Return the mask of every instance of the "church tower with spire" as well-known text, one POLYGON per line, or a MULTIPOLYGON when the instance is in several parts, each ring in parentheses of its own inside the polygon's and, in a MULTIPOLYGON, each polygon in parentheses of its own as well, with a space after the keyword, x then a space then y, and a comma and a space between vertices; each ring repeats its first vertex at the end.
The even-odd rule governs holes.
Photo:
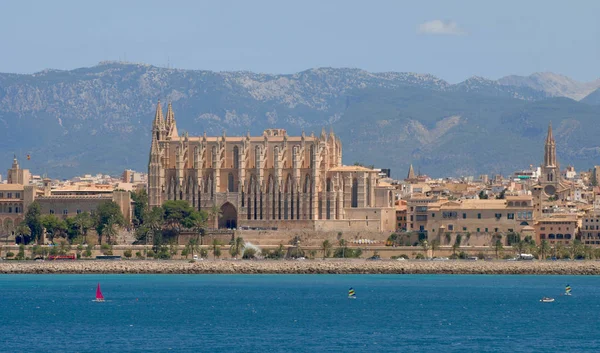
POLYGON ((553 135, 552 124, 549 124, 544 149, 544 159, 541 168, 541 174, 537 183, 531 190, 534 201, 534 213, 535 217, 541 217, 543 206, 549 202, 560 201, 567 201, 572 194, 573 190, 573 185, 562 179, 560 171, 560 165, 557 159, 556 152, 556 143, 553 135))
POLYGON ((548 127, 547 138, 546 136, 544 151, 544 161, 541 167, 540 183, 543 187, 544 193, 549 197, 554 196, 560 187, 560 167, 556 155, 556 143, 553 135, 552 126, 551 122, 548 127))
POLYGON ((414 182, 418 179, 414 171, 413 165, 411 163, 410 166, 407 176, 407 177, 405 180, 408 182, 414 182))
POLYGON ((148 203, 150 208, 162 206, 162 189, 164 185, 164 171, 162 165, 162 158, 163 154, 158 141, 165 139, 167 134, 166 129, 166 125, 163 117, 162 108, 159 100, 157 104, 155 116, 152 127, 152 139, 151 146, 148 169, 148 203))

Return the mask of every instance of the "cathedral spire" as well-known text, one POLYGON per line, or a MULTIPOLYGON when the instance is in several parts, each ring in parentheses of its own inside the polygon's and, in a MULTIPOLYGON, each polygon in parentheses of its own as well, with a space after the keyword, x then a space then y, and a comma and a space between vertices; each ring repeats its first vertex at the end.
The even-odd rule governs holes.
POLYGON ((547 145, 549 143, 554 143, 554 140, 552 130, 552 122, 550 122, 548 128, 547 136, 546 141, 547 145))
POLYGON ((557 166, 555 139, 554 141, 552 130, 552 125, 550 121, 548 128, 547 138, 545 142, 544 159, 544 166, 557 166))
POLYGON ((166 118, 166 122, 167 136, 174 137, 178 137, 178 133, 171 102, 168 103, 168 108, 166 118))
POLYGON ((411 164, 408 172, 407 179, 408 180, 412 180, 416 179, 415 173, 413 167, 413 165, 411 164))
POLYGON ((161 130, 161 127, 164 127, 164 121, 162 109, 161 104, 159 99, 158 101, 155 116, 153 123, 153 130, 161 130))

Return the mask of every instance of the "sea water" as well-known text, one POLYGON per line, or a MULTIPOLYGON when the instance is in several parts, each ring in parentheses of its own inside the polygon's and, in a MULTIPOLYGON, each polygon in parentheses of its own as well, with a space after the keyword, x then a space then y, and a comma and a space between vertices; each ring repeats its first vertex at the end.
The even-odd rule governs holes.
POLYGON ((600 352, 600 276, 396 275, 0 275, 0 352, 414 352, 600 352), (98 281, 107 300, 103 303, 93 302, 98 281), (347 294, 350 287, 355 288, 357 300, 349 300, 347 294), (555 297, 554 303, 540 303, 543 296, 555 297), (562 295, 567 284, 572 286, 572 296, 562 295))

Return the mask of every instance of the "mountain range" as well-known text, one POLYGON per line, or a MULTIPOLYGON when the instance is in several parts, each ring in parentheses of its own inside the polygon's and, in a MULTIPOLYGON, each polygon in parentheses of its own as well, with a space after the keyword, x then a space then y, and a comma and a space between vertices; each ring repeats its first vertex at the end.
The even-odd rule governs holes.
POLYGON ((432 75, 394 72, 372 73, 358 69, 316 68, 285 76, 247 72, 219 72, 162 68, 149 65, 117 62, 104 62, 92 67, 66 71, 48 70, 29 75, 0 73, 0 141, 0 159, 8 169, 14 153, 20 157, 21 165, 39 174, 45 173, 52 177, 67 178, 80 174, 101 172, 116 175, 129 168, 145 172, 147 168, 151 124, 157 100, 172 101, 179 130, 195 135, 246 134, 261 134, 264 129, 275 127, 287 129, 289 134, 320 132, 322 128, 331 129, 342 139, 345 165, 357 162, 391 169, 394 177, 404 177, 411 163, 423 173, 433 176, 451 176, 506 173, 540 163, 543 155, 543 143, 548 123, 553 123, 559 158, 563 164, 587 169, 599 162, 600 150, 598 119, 600 115, 600 80, 584 83, 551 73, 537 73, 527 77, 508 76, 495 81, 476 76, 457 84, 451 84, 432 75))

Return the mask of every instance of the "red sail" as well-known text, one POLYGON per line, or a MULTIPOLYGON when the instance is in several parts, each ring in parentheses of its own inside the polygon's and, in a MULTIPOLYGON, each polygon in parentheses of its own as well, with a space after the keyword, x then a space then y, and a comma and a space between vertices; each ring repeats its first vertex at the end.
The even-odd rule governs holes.
POLYGON ((104 298, 101 291, 99 282, 97 287, 96 294, 96 300, 104 300, 104 298))

